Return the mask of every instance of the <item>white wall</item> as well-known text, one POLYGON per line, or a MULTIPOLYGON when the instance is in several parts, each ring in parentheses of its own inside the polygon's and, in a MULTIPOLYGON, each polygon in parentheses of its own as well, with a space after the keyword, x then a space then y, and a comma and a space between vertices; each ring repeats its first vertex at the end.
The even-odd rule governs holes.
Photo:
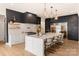
POLYGON ((5 15, 6 17, 6 5, 5 4, 1 4, 0 2, 0 15, 5 15))

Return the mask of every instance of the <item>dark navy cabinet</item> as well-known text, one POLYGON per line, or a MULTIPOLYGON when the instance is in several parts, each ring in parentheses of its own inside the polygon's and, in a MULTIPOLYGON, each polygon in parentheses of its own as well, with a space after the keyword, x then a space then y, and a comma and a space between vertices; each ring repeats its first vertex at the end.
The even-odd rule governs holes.
POLYGON ((69 17, 68 24, 68 34, 69 32, 68 37, 68 38, 74 40, 78 40, 78 16, 77 15, 73 15, 69 17))
POLYGON ((23 13, 16 11, 8 9, 6 9, 6 16, 9 23, 12 19, 13 22, 15 16, 16 21, 15 19, 15 22, 26 23, 39 24, 41 23, 41 18, 39 17, 35 14, 28 12, 23 13))
POLYGON ((79 26, 78 25, 79 19, 78 18, 78 14, 71 14, 73 15, 68 15, 59 17, 58 20, 54 20, 52 17, 52 19, 50 18, 46 18, 45 23, 45 32, 50 32, 50 25, 53 23, 60 23, 67 22, 68 24, 67 23, 68 31, 68 37, 70 40, 74 40, 78 41, 78 30, 79 26))
POLYGON ((25 12, 24 15, 23 19, 24 17, 24 23, 29 23, 36 24, 40 24, 41 22, 41 18, 36 15, 29 12, 25 12))
POLYGON ((15 16, 15 22, 23 22, 23 13, 16 11, 8 9, 6 9, 6 15, 8 22, 12 20, 13 22, 14 18, 15 16))

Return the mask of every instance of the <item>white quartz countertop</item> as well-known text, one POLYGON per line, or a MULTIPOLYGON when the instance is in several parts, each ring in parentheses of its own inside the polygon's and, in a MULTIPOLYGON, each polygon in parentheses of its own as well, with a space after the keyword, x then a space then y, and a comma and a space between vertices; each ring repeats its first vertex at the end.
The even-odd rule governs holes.
POLYGON ((36 35, 38 34, 33 35, 29 35, 27 36, 38 38, 42 39, 51 38, 55 36, 58 36, 63 34, 61 33, 47 33, 45 34, 44 34, 40 36, 36 35))

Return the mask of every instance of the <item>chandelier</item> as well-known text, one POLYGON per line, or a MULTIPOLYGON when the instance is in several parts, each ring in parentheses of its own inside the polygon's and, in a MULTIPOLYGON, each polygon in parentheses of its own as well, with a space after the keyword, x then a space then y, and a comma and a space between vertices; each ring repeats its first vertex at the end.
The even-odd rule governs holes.
MULTIPOLYGON (((50 18, 54 18, 56 21, 58 18, 58 16, 57 11, 59 10, 55 9, 55 17, 53 11, 53 6, 50 6, 51 11, 50 14, 50 18)), ((44 18, 46 18, 48 14, 47 15, 46 3, 44 5, 44 18)))

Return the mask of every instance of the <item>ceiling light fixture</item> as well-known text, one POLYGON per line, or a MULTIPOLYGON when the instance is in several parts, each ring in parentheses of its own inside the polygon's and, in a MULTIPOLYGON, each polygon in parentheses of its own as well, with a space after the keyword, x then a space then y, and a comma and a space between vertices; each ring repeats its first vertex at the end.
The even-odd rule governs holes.
POLYGON ((43 15, 45 19, 47 16, 46 7, 46 3, 44 3, 44 12, 43 15))
POLYGON ((57 11, 58 11, 56 8, 55 13, 55 17, 53 11, 53 6, 49 7, 51 8, 51 18, 54 18, 56 21, 58 18, 57 11))
POLYGON ((57 11, 59 10, 56 9, 55 11, 56 15, 55 16, 55 20, 59 19, 58 18, 57 11))
MULTIPOLYGON (((53 6, 50 6, 51 11, 50 14, 50 18, 54 18, 56 21, 58 18, 57 11, 58 11, 56 8, 55 13, 55 17, 53 11, 53 6)), ((45 19, 47 16, 47 14, 46 3, 44 3, 44 12, 43 15, 45 19)))
POLYGON ((49 7, 51 8, 51 16, 49 17, 53 18, 53 13, 52 9, 53 11, 53 6, 49 7))

